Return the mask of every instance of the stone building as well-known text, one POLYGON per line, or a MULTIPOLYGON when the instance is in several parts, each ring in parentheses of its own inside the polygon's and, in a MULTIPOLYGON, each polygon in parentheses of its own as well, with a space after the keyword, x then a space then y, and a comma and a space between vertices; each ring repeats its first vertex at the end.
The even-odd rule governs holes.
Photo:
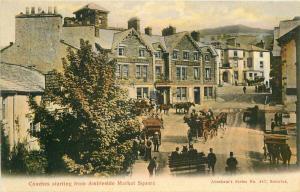
POLYGON ((237 85, 244 84, 249 80, 254 80, 255 78, 262 77, 264 78, 264 83, 268 86, 270 82, 270 51, 250 44, 243 44, 237 41, 231 40, 225 43, 219 42, 213 42, 211 43, 215 48, 219 54, 218 55, 217 60, 220 66, 219 69, 219 84, 228 84, 230 85, 239 84, 237 85))
MULTIPOLYGON (((273 70, 277 72, 274 81, 274 89, 273 93, 275 98, 277 98, 278 102, 286 103, 287 99, 285 95, 286 95, 286 90, 284 90, 287 86, 283 84, 286 83, 282 80, 286 78, 282 76, 287 72, 282 71, 284 68, 282 61, 283 61, 281 57, 281 48, 278 43, 277 40, 278 39, 285 34, 290 31, 298 25, 300 24, 300 17, 294 17, 293 19, 280 21, 279 26, 274 28, 274 40, 271 59, 271 63, 273 70)), ((289 92, 288 90, 288 94, 290 94, 289 92)))
POLYGON ((28 104, 29 95, 32 95, 38 103, 41 99, 41 96, 44 90, 45 80, 44 75, 36 70, 26 67, 18 65, 9 64, 1 62, 0 65, 0 100, 1 104, 0 117, 4 125, 5 134, 9 135, 8 136, 9 143, 11 150, 18 142, 26 143, 29 149, 38 149, 38 144, 35 138, 30 135, 30 132, 33 132, 39 129, 39 125, 34 125, 32 121, 33 121, 33 115, 28 104))
POLYGON ((281 48, 281 52, 280 54, 281 58, 282 76, 282 95, 283 103, 285 107, 286 110, 292 112, 296 112, 297 90, 297 75, 296 73, 297 69, 297 65, 300 61, 299 62, 300 44, 300 23, 299 25, 295 27, 281 36, 281 37, 277 39, 281 48))
POLYGON ((36 13, 34 7, 30 11, 28 7, 25 13, 21 13, 16 16, 16 41, 8 46, 1 50, 2 61, 7 63, 16 64, 34 67, 45 74, 54 69, 58 70, 62 70, 62 65, 61 58, 66 57, 66 51, 67 47, 71 47, 75 49, 79 48, 80 39, 88 40, 91 44, 94 51, 105 50, 109 52, 110 57, 116 59, 117 63, 117 75, 119 83, 128 90, 129 97, 136 98, 155 98, 160 103, 171 103, 183 101, 191 101, 199 104, 203 101, 213 99, 216 87, 217 74, 216 59, 217 55, 213 47, 199 44, 199 34, 195 33, 184 32, 176 33, 176 28, 171 26, 162 30, 162 35, 153 35, 150 27, 145 28, 145 34, 141 31, 139 18, 131 18, 128 22, 128 29, 108 27, 108 17, 109 11, 98 5, 91 3, 74 12, 75 17, 67 17, 63 18, 55 9, 49 8, 47 13, 41 10, 36 13))

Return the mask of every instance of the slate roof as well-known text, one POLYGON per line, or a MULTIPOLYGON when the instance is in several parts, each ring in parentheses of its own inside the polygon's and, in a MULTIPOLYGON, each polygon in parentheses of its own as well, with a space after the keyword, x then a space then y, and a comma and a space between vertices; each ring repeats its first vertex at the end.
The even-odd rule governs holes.
POLYGON ((269 50, 263 49, 259 47, 252 45, 246 44, 248 45, 240 44, 240 46, 227 45, 226 44, 225 49, 230 49, 243 50, 252 51, 256 51, 269 52, 269 50))
POLYGON ((37 70, 18 65, 5 63, 1 62, 0 65, 0 92, 14 92, 39 93, 43 92, 45 87, 45 79, 43 74, 38 71, 37 70))
POLYGON ((124 31, 113 30, 105 29, 100 29, 99 38, 97 38, 96 42, 101 48, 106 49, 115 49, 126 37, 132 33, 138 36, 138 37, 147 48, 152 52, 154 51, 154 49, 151 43, 142 35, 135 31, 136 30, 132 28, 124 31))
POLYGON ((114 41, 114 36, 118 33, 120 33, 120 31, 116 30, 100 29, 99 32, 99 38, 96 39, 96 43, 97 43, 104 49, 111 49, 114 41))
POLYGON ((109 13, 110 12, 106 9, 102 7, 97 4, 93 3, 90 3, 84 6, 78 10, 72 13, 74 13, 74 14, 83 10, 86 10, 87 9, 100 11, 105 13, 109 13))
POLYGON ((96 38, 96 45, 101 48, 111 50, 116 48, 122 41, 124 39, 131 33, 132 33, 136 34, 145 45, 148 48, 152 51, 156 51, 159 47, 163 49, 163 51, 171 52, 182 39, 183 37, 187 36, 199 49, 203 47, 208 47, 213 55, 216 56, 217 54, 213 46, 204 44, 194 41, 188 32, 182 32, 176 33, 172 35, 166 36, 153 35, 141 34, 135 31, 136 30, 132 28, 124 31, 119 30, 105 29, 100 29, 99 32, 99 38, 96 38))

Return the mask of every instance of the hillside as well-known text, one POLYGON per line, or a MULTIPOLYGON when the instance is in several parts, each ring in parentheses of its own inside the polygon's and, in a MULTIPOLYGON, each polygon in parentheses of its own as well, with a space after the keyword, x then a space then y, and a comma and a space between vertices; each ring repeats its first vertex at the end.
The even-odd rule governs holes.
POLYGON ((201 35, 201 36, 206 35, 212 35, 229 34, 271 34, 274 32, 271 30, 258 28, 254 28, 243 25, 229 25, 231 26, 226 26, 214 28, 211 28, 199 30, 201 35))

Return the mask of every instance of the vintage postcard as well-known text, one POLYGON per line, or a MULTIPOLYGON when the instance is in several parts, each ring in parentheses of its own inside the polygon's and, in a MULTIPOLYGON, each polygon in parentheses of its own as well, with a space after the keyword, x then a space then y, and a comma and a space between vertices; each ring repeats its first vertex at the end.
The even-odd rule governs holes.
POLYGON ((300 1, 252 1, 124 0, 96 0, 92 1, 62 0, 1 0, 0 88, 1 168, 0 191, 7 192, 191 192, 197 191, 229 192, 296 192, 300 191, 300 117, 299 113, 300 83, 300 1))

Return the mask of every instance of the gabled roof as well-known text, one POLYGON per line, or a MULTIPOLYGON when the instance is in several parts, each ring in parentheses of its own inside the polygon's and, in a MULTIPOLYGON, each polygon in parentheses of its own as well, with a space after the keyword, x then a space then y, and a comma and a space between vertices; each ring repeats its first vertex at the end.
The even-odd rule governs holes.
POLYGON ((0 65, 0 92, 12 92, 39 93, 43 92, 45 87, 45 79, 43 74, 38 71, 37 70, 22 66, 14 64, 10 64, 1 62, 0 65))
POLYGON ((147 41, 152 44, 153 49, 156 50, 159 48, 160 48, 164 51, 166 51, 166 47, 164 39, 164 37, 157 35, 151 35, 141 34, 142 37, 147 41))
POLYGON ((111 48, 112 50, 118 47, 119 45, 127 36, 132 35, 136 35, 141 42, 145 45, 147 49, 151 51, 152 54, 155 51, 150 43, 141 35, 133 28, 130 29, 128 29, 128 30, 116 33, 114 35, 112 46, 111 48))
POLYGON ((90 10, 95 10, 106 13, 108 13, 110 12, 106 9, 94 3, 90 3, 84 6, 78 10, 72 13, 74 14, 78 12, 82 12, 81 11, 89 9, 90 10))
POLYGON ((178 33, 177 33, 173 35, 166 36, 164 37, 166 46, 168 51, 171 52, 184 37, 188 37, 188 38, 195 47, 201 51, 198 46, 196 41, 192 38, 189 32, 180 32, 178 33))

